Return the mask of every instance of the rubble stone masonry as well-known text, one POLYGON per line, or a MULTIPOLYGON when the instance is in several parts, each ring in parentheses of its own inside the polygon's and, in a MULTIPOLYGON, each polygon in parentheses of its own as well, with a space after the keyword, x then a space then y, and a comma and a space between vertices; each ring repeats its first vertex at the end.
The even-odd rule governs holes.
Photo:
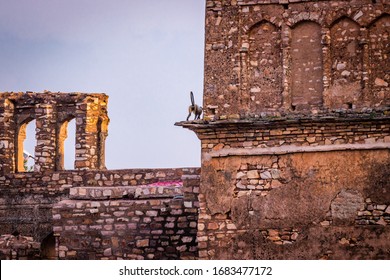
POLYGON ((4 92, 0 96, 0 123, 1 127, 0 134, 0 145, 1 149, 0 156, 0 172, 5 174, 16 172, 24 172, 23 159, 23 143, 25 136, 25 127, 30 121, 36 120, 36 147, 34 152, 35 160, 35 172, 63 170, 63 150, 64 132, 69 121, 75 118, 76 122, 76 152, 75 169, 102 169, 104 160, 101 155, 104 151, 104 141, 107 134, 107 127, 109 120, 107 114, 107 108, 108 96, 103 94, 57 93, 46 92, 40 93, 27 92, 23 93, 4 92))
POLYGON ((389 248, 390 202, 389 198, 390 150, 390 117, 385 111, 381 116, 372 117, 361 115, 319 118, 320 117, 289 119, 226 120, 204 123, 179 123, 184 127, 194 130, 202 141, 202 172, 199 198, 200 208, 198 231, 199 257, 203 259, 321 259, 348 259, 355 258, 366 259, 389 258, 389 248))
MULTIPOLYGON (((184 173, 181 177, 176 177, 174 181, 161 181, 145 185, 115 187, 81 187, 71 188, 69 200, 64 200, 56 204, 53 209, 53 225, 54 235, 58 237, 56 247, 59 259, 196 259, 198 250, 196 237, 198 208, 197 197, 199 186, 199 176, 194 169, 176 170, 176 174, 184 173)), ((159 170, 159 175, 174 172, 159 170)))
MULTIPOLYGON (((180 169, 135 169, 113 170, 80 170, 49 172, 29 172, 4 175, 0 176, 0 190, 2 194, 0 201, 0 234, 6 235, 17 232, 16 236, 28 236, 35 243, 41 244, 41 248, 35 246, 34 258, 77 259, 192 259, 197 256, 196 242, 199 181, 199 169, 182 168, 180 169), (44 240, 52 237, 51 248, 47 248, 44 240), (103 251, 112 247, 112 254, 103 251), (52 251, 47 255, 41 255, 47 250, 52 251)), ((2 255, 8 258, 23 258, 23 252, 18 252, 13 255, 8 251, 2 255)))
POLYGON ((313 1, 265 0, 207 0, 206 5, 206 22, 204 104, 206 120, 232 119, 270 115, 281 115, 292 112, 311 112, 344 109, 364 110, 388 105, 390 99, 388 66, 389 62, 388 50, 389 46, 390 10, 388 1, 384 0, 313 1))

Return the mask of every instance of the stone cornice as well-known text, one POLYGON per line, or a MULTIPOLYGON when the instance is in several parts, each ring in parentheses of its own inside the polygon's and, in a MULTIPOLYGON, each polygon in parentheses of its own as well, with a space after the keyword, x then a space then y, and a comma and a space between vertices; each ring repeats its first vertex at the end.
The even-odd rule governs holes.
POLYGON ((221 128, 225 129, 230 127, 235 129, 240 128, 272 128, 296 126, 304 126, 307 124, 321 124, 344 123, 374 122, 385 123, 390 123, 390 110, 384 110, 382 111, 374 111, 367 113, 336 113, 324 115, 314 115, 310 116, 294 115, 279 117, 251 118, 232 119, 209 121, 201 120, 176 122, 174 126, 180 126, 195 131, 210 130, 208 129, 215 130, 221 128))

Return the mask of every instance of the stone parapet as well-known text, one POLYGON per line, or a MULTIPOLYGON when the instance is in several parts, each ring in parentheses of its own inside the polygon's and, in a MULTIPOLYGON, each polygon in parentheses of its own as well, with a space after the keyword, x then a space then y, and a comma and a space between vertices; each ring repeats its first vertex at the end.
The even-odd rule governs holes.
MULTIPOLYGON (((112 170, 87 170, 32 172, 10 173, 0 176, 0 190, 1 194, 0 201, 0 234, 7 234, 18 230, 22 235, 30 236, 39 241, 46 237, 52 230, 52 220, 51 209, 55 203, 69 198, 74 199, 106 200, 123 198, 152 199, 171 199, 176 196, 184 196, 187 188, 183 186, 182 176, 197 177, 200 172, 200 168, 179 168, 167 169, 134 169, 112 170)), ((194 201, 198 195, 190 197, 192 207, 197 205, 194 201)))
POLYGON ((159 198, 171 198, 177 196, 183 196, 182 186, 182 182, 169 182, 166 184, 161 184, 158 186, 152 186, 148 185, 140 186, 124 186, 102 187, 79 187, 71 188, 69 198, 72 199, 81 199, 95 200, 116 199, 126 198, 135 199, 143 199, 150 198, 148 199, 159 198))
MULTIPOLYGON (((53 230, 57 241, 56 250, 58 259, 196 259, 198 255, 197 241, 196 237, 198 216, 199 169, 184 169, 179 181, 159 181, 148 185, 103 187, 81 186, 70 189, 69 199, 60 201, 53 206, 53 230)), ((154 173, 163 173, 160 169, 154 173)))

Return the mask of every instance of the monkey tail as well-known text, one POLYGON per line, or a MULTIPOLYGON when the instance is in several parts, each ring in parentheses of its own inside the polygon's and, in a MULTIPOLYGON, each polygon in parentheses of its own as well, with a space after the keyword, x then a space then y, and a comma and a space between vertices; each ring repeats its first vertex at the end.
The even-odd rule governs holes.
POLYGON ((191 102, 192 106, 196 105, 195 104, 193 92, 192 91, 190 92, 191 102))

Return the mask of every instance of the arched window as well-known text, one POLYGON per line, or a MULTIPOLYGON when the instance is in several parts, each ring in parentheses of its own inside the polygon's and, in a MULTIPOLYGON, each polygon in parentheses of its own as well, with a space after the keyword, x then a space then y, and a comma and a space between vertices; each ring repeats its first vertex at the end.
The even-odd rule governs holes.
POLYGON ((35 162, 35 158, 36 136, 35 138, 36 130, 36 122, 32 119, 28 119, 20 125, 18 130, 16 142, 17 143, 16 148, 16 162, 17 172, 30 172, 34 171, 35 162))
POLYGON ((58 146, 57 144, 58 149, 57 166, 57 170, 65 170, 74 169, 75 156, 76 126, 74 118, 72 117, 61 124, 59 128, 58 139, 58 146))

